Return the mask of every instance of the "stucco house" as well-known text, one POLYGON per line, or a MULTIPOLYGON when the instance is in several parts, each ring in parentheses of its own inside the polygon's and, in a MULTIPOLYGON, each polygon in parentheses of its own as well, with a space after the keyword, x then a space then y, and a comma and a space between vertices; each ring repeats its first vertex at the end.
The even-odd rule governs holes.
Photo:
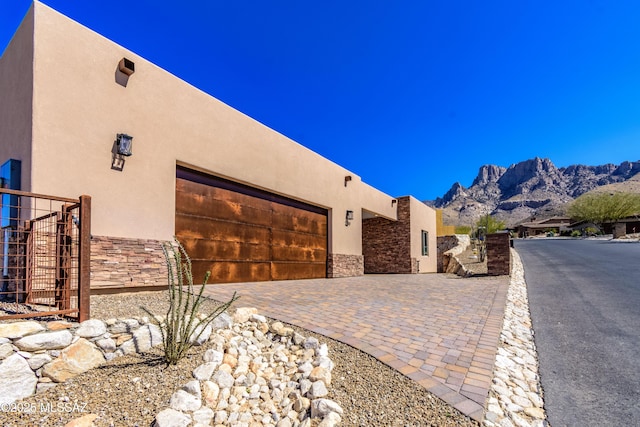
POLYGON ((367 273, 419 273, 436 271, 436 212, 413 197, 392 197, 366 184, 358 175, 336 164, 192 86, 123 47, 36 1, 31 7, 0 60, 0 164, 20 164, 19 179, 12 179, 16 190, 74 198, 84 194, 92 197, 91 289, 149 288, 166 285, 161 244, 177 236, 193 259, 195 275, 211 270, 211 282, 256 281, 305 278, 357 276, 367 273))

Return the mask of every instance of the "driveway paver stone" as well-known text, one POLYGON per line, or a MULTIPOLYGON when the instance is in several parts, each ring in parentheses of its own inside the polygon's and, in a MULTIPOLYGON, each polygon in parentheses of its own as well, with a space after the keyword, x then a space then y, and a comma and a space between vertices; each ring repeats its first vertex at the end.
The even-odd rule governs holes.
POLYGON ((220 301, 228 300, 235 290, 240 295, 239 306, 255 306, 261 314, 304 328, 350 345, 371 355, 415 381, 463 413, 478 421, 482 421, 485 402, 493 377, 493 368, 502 325, 509 282, 508 276, 463 278, 445 274, 419 274, 415 275, 368 275, 356 277, 208 285, 204 295, 220 301))

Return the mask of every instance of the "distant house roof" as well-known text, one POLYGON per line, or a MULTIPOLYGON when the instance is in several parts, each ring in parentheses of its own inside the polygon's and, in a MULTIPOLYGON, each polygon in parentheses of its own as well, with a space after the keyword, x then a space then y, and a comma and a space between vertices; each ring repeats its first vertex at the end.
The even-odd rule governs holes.
POLYGON ((540 220, 527 222, 520 224, 520 227, 535 229, 554 228, 558 228, 567 226, 571 224, 571 218, 562 216, 556 216, 540 220))

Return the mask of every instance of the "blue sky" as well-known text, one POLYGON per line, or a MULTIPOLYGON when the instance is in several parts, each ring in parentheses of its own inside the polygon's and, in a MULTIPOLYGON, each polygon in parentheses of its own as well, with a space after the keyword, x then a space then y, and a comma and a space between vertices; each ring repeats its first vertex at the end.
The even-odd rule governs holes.
MULTIPOLYGON (((482 164, 509 165, 534 157, 548 157, 559 167, 579 163, 591 165, 640 160, 640 3, 636 0, 536 0, 497 0, 483 3, 475 0, 419 1, 251 1, 186 0, 181 2, 152 0, 112 1, 43 0, 46 4, 131 50, 213 96, 361 176, 364 181, 394 196, 411 194, 423 200, 442 196, 456 180, 468 187, 482 164)), ((0 51, 5 47, 31 3, 27 0, 0 0, 0 51)))

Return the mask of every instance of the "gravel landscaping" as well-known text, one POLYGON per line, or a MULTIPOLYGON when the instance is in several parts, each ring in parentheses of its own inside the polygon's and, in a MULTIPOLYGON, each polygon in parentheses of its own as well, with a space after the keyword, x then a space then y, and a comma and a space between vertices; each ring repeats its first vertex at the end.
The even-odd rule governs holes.
MULTIPOLYGON (((176 366, 166 366, 161 358, 158 347, 142 355, 130 355, 117 358, 99 367, 44 392, 23 400, 15 412, 0 412, 0 424, 7 426, 39 425, 44 426, 60 426, 84 415, 95 414, 94 426, 148 426, 152 424, 156 414, 166 408, 172 393, 192 379, 191 371, 202 363, 202 356, 209 346, 196 347, 176 366)), ((398 372, 372 357, 347 345, 291 325, 294 330, 307 337, 311 336, 328 345, 330 358, 336 364, 328 398, 338 402, 344 411, 341 425, 348 426, 479 426, 476 422, 465 416, 398 372)), ((113 295, 95 295, 91 297, 92 318, 128 318, 146 315, 139 307, 143 306, 155 313, 165 313, 167 306, 167 292, 146 292, 140 293, 113 295)), ((203 309, 210 310, 219 303, 209 300, 203 309)), ((242 306, 241 300, 236 304, 242 306)))

